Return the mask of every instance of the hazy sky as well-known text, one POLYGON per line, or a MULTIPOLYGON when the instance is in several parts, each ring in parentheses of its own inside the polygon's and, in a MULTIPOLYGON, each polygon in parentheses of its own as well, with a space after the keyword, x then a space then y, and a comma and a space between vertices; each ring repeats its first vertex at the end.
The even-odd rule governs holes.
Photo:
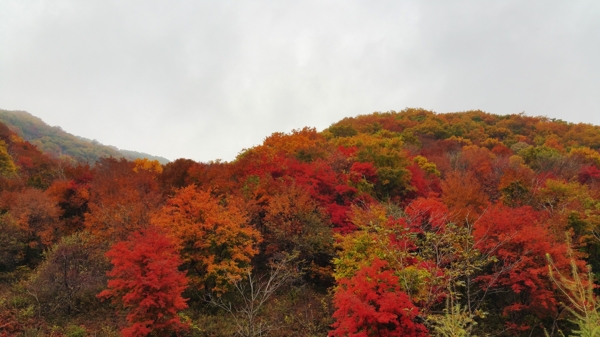
POLYGON ((121 148, 146 152, 173 160, 182 157, 203 161, 220 158, 231 161, 239 151, 257 144, 272 133, 314 125, 319 131, 346 116, 416 107, 445 112, 479 109, 496 114, 520 113, 549 116, 575 122, 600 123, 600 1, 482 1, 325 1, 175 1, 69 0, 58 1, 0 0, 0 109, 25 110, 69 132, 121 148))

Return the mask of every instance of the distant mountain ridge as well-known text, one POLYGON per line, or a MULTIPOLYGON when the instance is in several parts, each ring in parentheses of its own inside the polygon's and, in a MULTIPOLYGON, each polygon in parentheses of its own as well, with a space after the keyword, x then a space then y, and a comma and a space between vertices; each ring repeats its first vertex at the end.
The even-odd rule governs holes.
POLYGON ((19 136, 35 145, 42 151, 58 158, 71 158, 79 162, 93 163, 102 157, 106 157, 125 158, 129 160, 141 158, 147 158, 151 160, 156 160, 163 164, 169 163, 169 160, 165 158, 135 151, 125 150, 121 150, 114 146, 106 145, 102 144, 97 141, 74 135, 64 131, 61 127, 48 125, 43 120, 24 111, 13 111, 0 109, 0 122, 4 123, 14 130, 19 136))

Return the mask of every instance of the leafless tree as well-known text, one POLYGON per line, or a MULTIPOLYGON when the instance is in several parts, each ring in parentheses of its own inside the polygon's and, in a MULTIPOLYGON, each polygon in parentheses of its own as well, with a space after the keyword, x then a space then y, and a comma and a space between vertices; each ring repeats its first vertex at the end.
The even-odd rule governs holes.
POLYGON ((246 279, 233 282, 234 291, 240 300, 235 304, 229 301, 225 301, 222 297, 210 296, 210 303, 226 311, 232 318, 237 328, 236 335, 243 337, 259 337, 268 336, 269 332, 278 328, 277 324, 261 316, 261 312, 272 297, 278 290, 287 285, 300 276, 300 271, 291 263, 296 260, 298 253, 293 254, 282 254, 271 260, 269 271, 266 273, 258 275, 248 272, 246 279))

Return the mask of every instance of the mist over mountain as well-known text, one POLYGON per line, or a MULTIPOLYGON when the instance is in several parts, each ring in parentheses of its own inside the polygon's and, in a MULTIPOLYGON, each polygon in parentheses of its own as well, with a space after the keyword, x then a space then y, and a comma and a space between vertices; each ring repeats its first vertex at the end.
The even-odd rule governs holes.
POLYGON ((124 158, 130 160, 145 158, 153 160, 158 160, 161 164, 165 164, 170 161, 166 158, 135 151, 120 149, 114 146, 102 144, 96 140, 92 140, 81 136, 73 135, 65 131, 59 126, 51 126, 47 124, 41 119, 25 111, 13 111, 0 109, 0 122, 3 122, 16 132, 19 136, 37 146, 40 150, 57 158, 71 158, 79 162, 95 163, 102 157, 107 157, 124 158))

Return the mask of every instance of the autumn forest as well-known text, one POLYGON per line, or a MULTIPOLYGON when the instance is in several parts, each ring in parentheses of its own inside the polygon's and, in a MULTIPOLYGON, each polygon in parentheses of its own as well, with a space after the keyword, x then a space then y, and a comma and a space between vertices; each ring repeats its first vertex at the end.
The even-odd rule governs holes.
POLYGON ((19 135, 11 125, 0 123, 0 336, 461 336, 600 336, 600 302, 597 287, 600 271, 600 127, 520 114, 500 116, 480 111, 437 113, 418 108, 345 118, 320 132, 310 127, 267 136, 262 144, 241 151, 235 160, 204 163, 182 158, 162 165, 157 160, 102 157, 89 162, 67 157, 54 145, 55 153, 45 152, 19 135))

